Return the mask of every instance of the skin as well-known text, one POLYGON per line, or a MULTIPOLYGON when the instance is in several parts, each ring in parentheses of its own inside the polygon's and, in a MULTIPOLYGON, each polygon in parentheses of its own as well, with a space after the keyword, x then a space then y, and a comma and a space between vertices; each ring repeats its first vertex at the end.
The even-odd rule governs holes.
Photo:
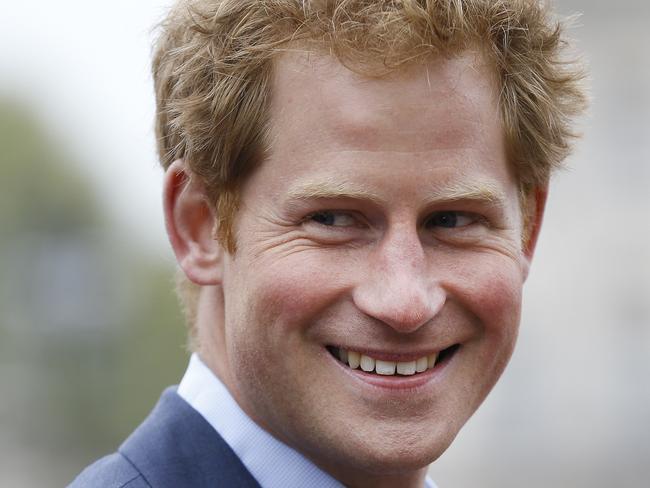
POLYGON ((481 57, 471 52, 450 60, 435 59, 384 78, 363 78, 325 55, 285 54, 276 62, 271 109, 271 148, 268 158, 242 186, 242 206, 236 217, 237 252, 229 255, 214 238, 215 219, 206 203, 205 191, 179 160, 168 169, 165 182, 165 208, 168 232, 180 265, 191 280, 202 286, 197 317, 201 358, 226 385, 243 410, 268 432, 300 451, 347 486, 422 486, 427 466, 444 452, 499 378, 514 348, 520 316, 521 296, 541 219, 544 198, 538 198, 530 241, 522 248, 522 221, 517 182, 508 165, 492 73, 481 57), (394 359, 409 360, 460 345, 446 362, 421 377, 379 377, 350 370, 332 356, 325 346, 336 346, 394 359))

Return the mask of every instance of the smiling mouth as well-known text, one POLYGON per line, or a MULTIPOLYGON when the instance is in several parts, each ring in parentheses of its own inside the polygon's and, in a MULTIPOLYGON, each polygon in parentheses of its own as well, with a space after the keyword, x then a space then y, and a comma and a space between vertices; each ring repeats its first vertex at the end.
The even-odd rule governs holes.
POLYGON ((378 359, 362 353, 333 346, 327 346, 327 349, 333 357, 351 369, 360 369, 365 372, 383 376, 413 376, 434 368, 450 360, 450 359, 460 347, 460 344, 456 344, 437 353, 430 354, 411 361, 393 361, 378 359))

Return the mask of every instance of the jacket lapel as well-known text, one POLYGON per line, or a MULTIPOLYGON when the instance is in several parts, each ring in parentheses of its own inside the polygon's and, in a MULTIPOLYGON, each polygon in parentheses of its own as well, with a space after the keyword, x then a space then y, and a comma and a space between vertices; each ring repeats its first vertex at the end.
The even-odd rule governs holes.
POLYGON ((194 488, 207 488, 232 486, 247 488, 261 488, 236 455, 208 422, 178 395, 173 387, 165 390, 157 405, 148 417, 122 445, 119 450, 142 474, 150 485, 155 488, 190 486, 194 488))

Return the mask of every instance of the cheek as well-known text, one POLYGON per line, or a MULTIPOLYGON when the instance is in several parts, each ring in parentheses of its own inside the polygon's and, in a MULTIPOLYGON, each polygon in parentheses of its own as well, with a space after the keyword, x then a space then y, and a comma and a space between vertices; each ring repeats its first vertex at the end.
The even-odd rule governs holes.
POLYGON ((453 291, 466 308, 477 317, 487 333, 499 337, 505 342, 513 342, 516 337, 520 316, 523 280, 522 270, 518 263, 510 259, 497 256, 488 256, 481 259, 469 262, 458 275, 453 287, 453 291))
POLYGON ((316 320, 322 311, 339 298, 346 290, 345 280, 340 268, 327 260, 319 259, 309 253, 297 253, 283 259, 268 260, 263 262, 259 261, 247 267, 247 274, 243 276, 236 290, 232 290, 239 299, 240 315, 246 315, 248 323, 264 327, 266 335, 279 334, 291 329, 305 328, 316 320))
POLYGON ((466 386, 468 392, 473 392, 473 400, 467 403, 477 408, 501 375, 511 357, 517 337, 520 318, 521 304, 522 278, 521 269, 514 260, 493 258, 483 259, 467 267, 456 275, 451 293, 460 306, 472 316, 475 327, 475 336, 466 344, 461 384, 466 386))
POLYGON ((498 327, 500 322, 504 325, 514 322, 518 322, 521 304, 522 281, 519 274, 501 270, 499 271, 482 276, 482 287, 478 289, 476 295, 479 301, 477 305, 485 319, 486 323, 497 322, 494 325, 498 327))
POLYGON ((322 381, 311 362, 314 354, 322 346, 315 340, 313 335, 325 310, 340 297, 341 281, 338 273, 322 266, 323 262, 293 254, 290 258, 261 260, 238 264, 240 273, 228 275, 235 278, 224 284, 224 292, 229 297, 237 297, 226 303, 227 354, 233 371, 246 371, 246 375, 240 375, 235 379, 240 396, 256 418, 282 431, 285 421, 282 417, 286 412, 313 411, 315 406, 304 403, 315 399, 310 395, 312 380, 322 381))

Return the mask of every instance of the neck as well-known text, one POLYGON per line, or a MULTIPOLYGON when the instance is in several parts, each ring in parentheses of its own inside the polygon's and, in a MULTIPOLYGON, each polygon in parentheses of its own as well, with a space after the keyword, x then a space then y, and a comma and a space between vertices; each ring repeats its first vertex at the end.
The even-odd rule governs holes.
POLYGON ((348 488, 365 488, 370 486, 374 488, 393 488, 397 486, 401 488, 424 488, 429 465, 424 465, 409 463, 404 459, 400 464, 400 460, 392 459, 387 463, 375 460, 361 459, 352 457, 348 458, 348 462, 334 461, 322 455, 324 453, 302 452, 324 471, 348 488))
POLYGON ((397 486, 401 488, 424 488, 428 466, 424 467, 413 471, 408 471, 397 473, 366 473, 368 472, 356 473, 344 472, 345 470, 339 467, 334 469, 330 469, 322 468, 348 488, 364 488, 371 486, 374 488, 393 488, 397 486))
POLYGON ((229 370, 227 366, 227 350, 225 342, 224 309, 223 293, 221 286, 203 286, 200 291, 197 305, 196 326, 198 337, 196 352, 207 367, 227 386, 231 384, 231 378, 226 377, 229 370))

